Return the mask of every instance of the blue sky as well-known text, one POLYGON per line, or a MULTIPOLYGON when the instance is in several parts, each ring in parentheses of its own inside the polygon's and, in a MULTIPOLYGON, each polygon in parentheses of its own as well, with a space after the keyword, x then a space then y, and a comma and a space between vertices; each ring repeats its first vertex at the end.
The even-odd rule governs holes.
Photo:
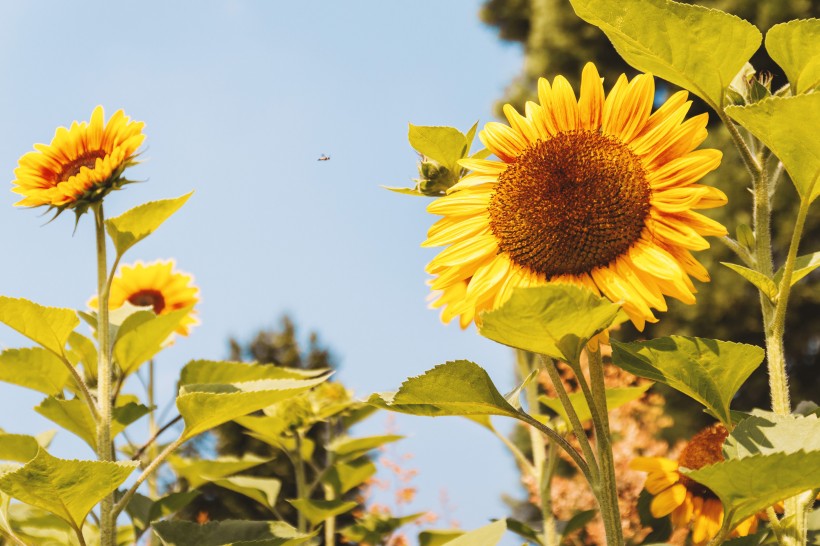
MULTIPOLYGON (((390 193, 379 185, 412 185, 417 159, 406 140, 407 124, 468 126, 492 120, 492 105, 521 66, 521 50, 501 42, 478 19, 478 0, 394 2, 353 2, 39 2, 0 3, 0 64, 5 84, 0 89, 0 169, 11 182, 17 159, 36 142, 49 142, 57 126, 88 119, 94 106, 102 103, 108 115, 121 108, 134 119, 146 121, 144 162, 130 176, 148 181, 111 195, 106 202, 109 217, 145 201, 196 191, 186 206, 153 236, 133 249, 125 261, 175 258, 179 268, 194 275, 202 293, 199 328, 159 357, 160 400, 172 400, 179 368, 193 358, 226 358, 228 337, 247 339, 259 328, 275 326, 283 312, 292 315, 304 335, 315 329, 341 365, 337 378, 363 398, 371 392, 395 389, 404 380, 447 360, 467 358, 485 367, 503 391, 513 386, 511 352, 453 324, 445 326, 427 305, 424 267, 437 251, 419 246, 434 218, 424 211, 427 200, 390 193), (316 162, 321 153, 332 156, 330 161, 316 162)), ((440 511, 439 492, 446 488, 455 517, 468 529, 507 514, 499 495, 519 492, 515 467, 495 438, 464 420, 398 417, 398 431, 408 436, 398 450, 414 454, 419 494, 414 509, 440 511)), ((1 293, 55 306, 82 308, 95 287, 92 221, 85 217, 74 234, 71 213, 46 226, 38 211, 11 208, 17 197, 8 192, 0 219, 1 293)), ((33 433, 53 427, 30 410, 42 397, 15 387, 0 385, 6 416, 0 423, 7 431, 33 433)), ((67 433, 59 433, 52 451, 63 457, 91 457, 91 452, 67 433)), ((5 327, 0 330, 0 347, 19 347, 25 341, 5 327)), ((387 417, 380 415, 358 433, 382 433, 387 417)))

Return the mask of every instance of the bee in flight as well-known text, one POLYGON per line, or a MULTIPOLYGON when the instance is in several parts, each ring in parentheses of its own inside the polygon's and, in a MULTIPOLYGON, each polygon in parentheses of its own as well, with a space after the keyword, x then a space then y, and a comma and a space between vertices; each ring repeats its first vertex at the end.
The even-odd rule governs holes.
POLYGON ((330 156, 323 154, 316 160, 319 161, 328 161, 332 158, 330 156))

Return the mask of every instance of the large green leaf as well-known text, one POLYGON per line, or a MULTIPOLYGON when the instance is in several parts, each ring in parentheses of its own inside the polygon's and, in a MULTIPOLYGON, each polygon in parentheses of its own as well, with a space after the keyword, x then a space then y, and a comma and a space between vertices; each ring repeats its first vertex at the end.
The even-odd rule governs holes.
MULTIPOLYGON (((820 266, 820 252, 814 252, 814 253, 796 258, 791 281, 791 285, 795 284, 804 277, 812 272, 820 266)), ((774 282, 779 284, 782 278, 784 271, 782 267, 775 273, 774 282)))
POLYGON ((132 496, 125 510, 131 518, 136 537, 141 536, 149 527, 155 521, 175 513, 189 504, 200 495, 199 491, 174 492, 160 498, 155 501, 146 496, 137 493, 132 496))
POLYGON ((820 418, 816 415, 803 416, 791 415, 782 416, 771 413, 764 415, 753 415, 740 422, 726 439, 723 446, 724 456, 728 459, 741 458, 760 454, 767 455, 775 453, 792 453, 802 450, 807 452, 820 451, 820 418))
POLYGON ((171 454, 168 458, 169 464, 179 476, 185 479, 192 490, 206 483, 224 478, 269 461, 270 459, 247 455, 241 458, 231 457, 221 457, 214 459, 184 458, 171 454))
POLYGON ((327 450, 335 454, 338 460, 350 461, 358 458, 366 454, 370 451, 381 447, 382 446, 402 439, 404 436, 396 435, 378 435, 380 436, 358 437, 353 437, 341 436, 336 438, 327 446, 327 450))
POLYGON ((141 317, 142 314, 132 315, 124 323, 120 330, 126 330, 116 341, 113 350, 115 359, 125 374, 133 373, 142 364, 158 353, 166 344, 169 338, 183 320, 191 312, 191 306, 159 315, 144 321, 140 319, 140 325, 133 327, 128 326, 128 320, 135 316, 141 317))
POLYGON ((500 415, 516 417, 518 412, 508 403, 495 386, 486 371, 474 363, 464 360, 458 360, 439 365, 420 376, 408 378, 395 393, 373 393, 368 402, 378 407, 404 413, 432 416, 455 415, 500 415))
POLYGON ((274 478, 270 478, 251 476, 236 475, 217 480, 213 480, 212 483, 218 486, 241 494, 256 501, 271 510, 274 507, 281 488, 281 481, 274 478))
POLYGON ((755 346, 707 339, 673 336, 644 342, 628 343, 612 341, 613 362, 620 367, 636 375, 666 384, 700 402, 728 427, 732 429, 732 424, 729 406, 732 399, 741 385, 760 364, 764 357, 764 350, 755 346))
POLYGON ((21 462, 25 463, 33 459, 37 454, 41 446, 37 439, 33 436, 18 434, 11 434, 3 432, 0 435, 0 460, 21 462))
POLYGON ((463 157, 468 142, 464 134, 452 127, 440 126, 418 126, 410 124, 408 134, 409 142, 414 149, 423 155, 441 164, 454 173, 458 168, 457 161, 463 157))
POLYGON ((758 48, 763 37, 755 26, 735 16, 713 9, 663 0, 570 0, 578 16, 601 29, 605 33, 623 59, 639 70, 652 73, 698 95, 718 111, 722 107, 724 93, 735 76, 758 48))
POLYGON ((153 528, 155 533, 161 540, 164 546, 227 546, 231 545, 266 546, 297 546, 305 543, 318 533, 307 534, 301 533, 286 523, 277 521, 247 521, 225 520, 216 522, 211 522, 201 525, 195 522, 181 521, 163 521, 155 523, 153 528))
POLYGON ((505 520, 499 520, 490 524, 469 532, 458 537, 445 543, 449 546, 496 546, 500 541, 507 528, 505 520))
POLYGON ((347 512, 359 505, 356 501, 333 500, 294 499, 287 501, 292 505, 314 526, 327 519, 347 512))
MULTIPOLYGON (((88 338, 75 331, 70 334, 68 341, 70 350, 67 356, 72 364, 76 367, 77 365, 82 364, 87 376, 93 378, 97 378, 98 354, 95 344, 88 338)), ((55 393, 45 393, 49 395, 55 393)))
POLYGON ((587 289, 565 284, 553 284, 537 287, 516 289, 508 301, 499 308, 481 315, 479 331, 483 336, 509 346, 547 355, 553 358, 577 362, 584 347, 589 340, 612 324, 616 319, 620 309, 618 305, 596 295, 587 289))
POLYGON ((0 296, 0 321, 45 348, 60 356, 64 355, 65 346, 70 334, 79 323, 79 319, 74 310, 62 308, 45 307, 25 299, 0 296))
MULTIPOLYGON (((634 387, 610 388, 606 390, 606 395, 607 407, 609 411, 641 397, 652 384, 650 384, 634 387)), ((592 419, 592 414, 582 391, 568 394, 571 403, 579 419, 582 423, 592 419)), ((553 410, 568 424, 570 423, 567 413, 561 402, 558 398, 547 397, 543 395, 539 397, 539 402, 553 410)))
POLYGON ((369 458, 362 457, 345 463, 345 461, 334 463, 326 472, 323 477, 322 481, 333 489, 337 497, 340 497, 349 491, 363 483, 377 473, 377 467, 369 458))
POLYGON ((778 294, 778 286, 772 279, 760 272, 735 264, 727 262, 719 262, 724 266, 734 271, 749 282, 765 295, 770 301, 775 302, 778 294))
POLYGON ((284 438, 284 434, 290 424, 287 419, 278 416, 258 415, 247 415, 234 419, 235 422, 249 430, 258 439, 269 444, 277 447, 281 446, 284 438))
POLYGON ((766 34, 765 42, 766 48, 772 58, 784 71, 788 78, 794 94, 804 93, 820 85, 820 19, 804 19, 791 21, 773 26, 766 34))
POLYGON ((75 533, 67 522, 46 511, 27 504, 15 503, 9 506, 9 516, 16 534, 27 544, 35 544, 47 546, 63 546, 68 545, 77 546, 78 544, 75 533))
POLYGON ((32 389, 48 395, 55 395, 62 392, 71 374, 63 361, 51 352, 43 348, 36 347, 21 349, 9 349, 0 353, 0 380, 13 384, 32 389))
POLYGON ((68 460, 59 459, 50 455, 44 450, 40 450, 35 458, 18 470, 0 476, 0 489, 18 500, 49 511, 77 528, 81 526, 87 514, 99 501, 118 487, 131 473, 138 466, 138 462, 111 462, 68 460))
POLYGON ((304 392, 326 380, 327 376, 302 380, 296 379, 282 379, 251 381, 231 384, 195 384, 183 385, 176 400, 177 407, 185 422, 183 437, 187 439, 228 421, 243 416, 304 392))
POLYGON ((784 499, 815 488, 820 488, 820 451, 805 452, 800 451, 792 453, 775 453, 768 455, 753 455, 738 459, 728 460, 693 471, 683 471, 688 477, 706 486, 720 498, 727 514, 731 514, 731 521, 735 524, 784 499))
POLYGON ((726 113, 760 140, 781 160, 802 199, 813 201, 820 193, 820 139, 817 138, 816 129, 820 124, 820 92, 789 97, 772 97, 744 107, 737 106, 727 107, 726 113))
POLYGON ((464 535, 466 532, 458 529, 443 529, 441 530, 426 530, 419 533, 419 546, 442 546, 460 536, 464 535))
POLYGON ((183 367, 180 374, 180 385, 197 384, 233 383, 265 379, 300 379, 313 378, 327 373, 327 369, 313 370, 304 370, 266 364, 222 361, 196 360, 190 362, 183 367))
POLYGON ((154 231, 186 202, 193 192, 176 198, 153 201, 134 207, 117 217, 105 220, 105 227, 115 246, 117 253, 121 256, 132 246, 149 235, 154 231))

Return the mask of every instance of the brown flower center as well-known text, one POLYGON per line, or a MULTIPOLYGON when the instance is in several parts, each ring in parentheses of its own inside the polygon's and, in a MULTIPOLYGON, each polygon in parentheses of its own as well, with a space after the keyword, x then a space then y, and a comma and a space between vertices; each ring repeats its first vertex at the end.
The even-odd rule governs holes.
POLYGON ((164 297, 160 291, 149 289, 145 289, 135 293, 128 298, 128 302, 135 306, 144 307, 152 307, 155 314, 159 315, 165 307, 165 301, 164 297))
MULTIPOLYGON (((722 424, 717 424, 706 429, 693 436, 681 453, 678 459, 679 466, 694 470, 723 461, 722 446, 728 435, 727 429, 722 424)), ((704 486, 681 474, 680 481, 692 494, 704 498, 716 498, 715 494, 704 486)))
POLYGON ((55 175, 55 182, 59 184, 80 173, 82 167, 93 169, 98 158, 103 158, 108 154, 103 150, 92 150, 85 152, 76 158, 63 165, 61 170, 55 175))
POLYGON ((639 158, 618 139, 595 132, 582 130, 565 132, 545 141, 538 141, 527 149, 499 175, 497 187, 489 203, 490 226, 498 241, 500 251, 506 252, 515 263, 550 278, 557 275, 586 273, 597 267, 606 265, 623 253, 639 238, 649 211, 651 190, 639 158))

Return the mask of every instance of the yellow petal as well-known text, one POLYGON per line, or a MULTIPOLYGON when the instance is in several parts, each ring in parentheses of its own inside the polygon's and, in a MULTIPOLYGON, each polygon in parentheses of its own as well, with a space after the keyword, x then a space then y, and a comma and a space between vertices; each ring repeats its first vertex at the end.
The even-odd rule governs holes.
POLYGON ((650 505, 650 510, 653 516, 657 518, 663 517, 671 513, 684 502, 687 492, 686 487, 680 484, 676 484, 655 496, 650 505))
POLYGON ((600 128, 602 118, 604 99, 604 92, 601 78, 595 65, 590 62, 585 65, 582 73, 579 103, 579 108, 580 124, 581 128, 588 130, 596 130, 600 128))

